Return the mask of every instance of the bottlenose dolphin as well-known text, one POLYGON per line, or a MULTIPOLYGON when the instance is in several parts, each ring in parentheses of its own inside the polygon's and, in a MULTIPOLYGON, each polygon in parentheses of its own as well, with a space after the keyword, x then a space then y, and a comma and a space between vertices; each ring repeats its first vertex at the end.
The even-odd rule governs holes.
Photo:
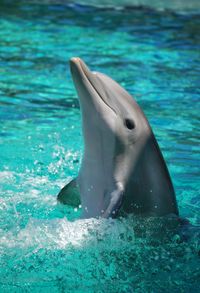
POLYGON ((121 213, 125 214, 130 213, 151 216, 161 216, 171 214, 178 215, 178 211, 175 194, 171 179, 160 149, 150 126, 143 112, 132 96, 117 83, 109 77, 104 74, 97 72, 91 72, 83 61, 79 58, 71 58, 70 63, 71 73, 79 97, 82 116, 82 125, 84 141, 84 154, 78 176, 63 188, 58 195, 58 199, 61 203, 75 206, 82 205, 82 218, 99 217, 115 217, 121 213))

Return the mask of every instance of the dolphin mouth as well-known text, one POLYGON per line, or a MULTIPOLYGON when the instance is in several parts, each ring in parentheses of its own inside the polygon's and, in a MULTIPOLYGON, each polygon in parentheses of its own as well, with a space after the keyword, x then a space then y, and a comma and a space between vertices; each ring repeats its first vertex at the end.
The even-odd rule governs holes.
POLYGON ((80 76, 81 79, 86 78, 86 79, 90 85, 95 91, 98 95, 103 103, 107 106, 116 114, 117 114, 115 110, 108 102, 105 98, 102 90, 102 93, 101 91, 101 87, 103 87, 100 83, 100 81, 96 75, 96 73, 95 72, 91 72, 87 66, 81 58, 77 57, 74 57, 70 59, 70 67, 72 76, 80 76))

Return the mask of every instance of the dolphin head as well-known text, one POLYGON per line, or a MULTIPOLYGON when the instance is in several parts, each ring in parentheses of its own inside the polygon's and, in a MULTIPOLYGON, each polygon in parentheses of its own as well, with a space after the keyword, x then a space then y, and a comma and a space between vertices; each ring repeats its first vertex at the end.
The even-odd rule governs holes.
POLYGON ((126 183, 137 164, 137 159, 142 151, 151 133, 151 129, 145 116, 139 106, 130 94, 116 82, 106 75, 98 72, 92 72, 80 58, 72 58, 70 61, 71 74, 79 97, 82 116, 82 123, 84 142, 85 147, 83 161, 89 161, 99 166, 103 163, 103 172, 107 178, 113 177, 112 180, 125 188, 126 183))
POLYGON ((83 126, 83 132, 85 140, 85 145, 91 144, 95 146, 94 141, 99 134, 108 136, 108 143, 106 144, 111 146, 118 141, 122 147, 132 147, 138 140, 147 136, 147 134, 151 132, 148 122, 139 106, 130 94, 116 82, 106 75, 98 72, 92 72, 80 58, 72 58, 70 61, 71 74, 79 97, 82 114, 83 126))

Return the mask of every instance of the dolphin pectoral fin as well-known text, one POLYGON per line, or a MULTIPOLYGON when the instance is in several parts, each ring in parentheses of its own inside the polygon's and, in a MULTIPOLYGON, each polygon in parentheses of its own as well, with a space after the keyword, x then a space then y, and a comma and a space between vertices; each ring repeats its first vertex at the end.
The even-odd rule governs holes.
POLYGON ((123 196, 124 195, 124 191, 120 188, 115 190, 111 193, 110 202, 107 208, 102 215, 103 218, 116 217, 119 210, 121 208, 123 196))
POLYGON ((77 207, 81 204, 79 190, 77 184, 76 179, 74 179, 71 181, 63 187, 57 196, 57 200, 61 203, 67 205, 74 206, 72 207, 77 207))

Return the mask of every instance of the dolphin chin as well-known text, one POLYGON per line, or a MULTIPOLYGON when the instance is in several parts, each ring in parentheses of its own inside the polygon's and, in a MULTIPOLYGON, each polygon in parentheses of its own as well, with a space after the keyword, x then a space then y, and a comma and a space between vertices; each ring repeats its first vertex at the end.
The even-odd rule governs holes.
POLYGON ((150 126, 142 110, 132 96, 116 82, 109 77, 99 72, 92 72, 80 58, 76 57, 70 60, 70 67, 72 76, 79 98, 82 117, 82 126, 85 148, 82 163, 77 178, 73 180, 62 189, 58 195, 58 199, 61 203, 77 206, 81 203, 83 211, 82 217, 86 218, 95 217, 115 217, 120 214, 126 214, 130 213, 151 216, 161 216, 170 214, 174 214, 178 215, 178 209, 174 190, 168 170, 157 142, 150 126))

